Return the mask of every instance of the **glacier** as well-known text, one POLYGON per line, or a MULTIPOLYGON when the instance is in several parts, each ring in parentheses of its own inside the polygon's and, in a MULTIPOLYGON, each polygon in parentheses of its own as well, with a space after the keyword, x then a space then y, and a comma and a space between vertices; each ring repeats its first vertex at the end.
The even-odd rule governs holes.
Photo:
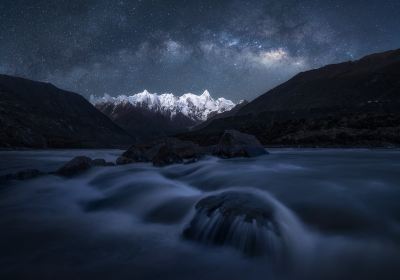
POLYGON ((108 104, 112 104, 116 109, 120 106, 132 105, 133 106, 147 109, 151 111, 158 112, 170 117, 172 120, 177 114, 182 114, 196 122, 206 121, 207 119, 216 114, 228 111, 235 107, 237 104, 232 101, 222 97, 214 99, 207 89, 200 96, 192 93, 186 93, 180 96, 177 96, 171 93, 157 94, 145 90, 142 92, 131 95, 121 95, 114 97, 106 94, 102 97, 91 95, 89 100, 93 105, 108 104))

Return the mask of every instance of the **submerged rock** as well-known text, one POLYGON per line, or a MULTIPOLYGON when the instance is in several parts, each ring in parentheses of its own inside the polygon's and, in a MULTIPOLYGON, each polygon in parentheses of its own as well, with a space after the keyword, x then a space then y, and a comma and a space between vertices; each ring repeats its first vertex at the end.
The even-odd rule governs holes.
POLYGON ((135 161, 129 158, 124 156, 121 156, 117 158, 116 163, 118 165, 122 165, 129 164, 134 162, 135 161))
POLYGON ((243 157, 253 157, 263 155, 267 153, 264 148, 255 136, 247 134, 234 130, 226 130, 220 139, 218 143, 213 152, 214 155, 224 158, 243 157))
POLYGON ((0 177, 0 182, 4 182, 10 180, 26 180, 35 178, 44 174, 44 173, 36 169, 27 169, 19 171, 16 173, 8 174, 1 176, 0 177))
POLYGON ((276 209, 273 205, 251 193, 246 193, 230 191, 207 197, 199 201, 195 206, 196 212, 193 218, 187 227, 183 232, 184 237, 204 244, 217 245, 224 245, 234 247, 249 256, 259 256, 266 255, 276 260, 281 259, 286 253, 287 245, 280 225, 277 219, 276 209))
POLYGON ((34 178, 44 174, 44 173, 36 169, 27 169, 18 172, 14 174, 14 178, 18 180, 25 180, 34 178))
POLYGON ((92 165, 95 166, 113 166, 116 164, 112 162, 107 162, 106 160, 98 158, 99 159, 93 159, 92 161, 92 165))
POLYGON ((106 166, 107 164, 107 162, 103 159, 93 159, 92 161, 92 165, 95 166, 106 166))
POLYGON ((69 161, 56 172, 58 175, 67 176, 72 176, 78 174, 87 170, 91 168, 92 166, 92 161, 89 157, 83 156, 78 156, 69 161))
POLYGON ((85 171, 89 169, 94 166, 114 166, 115 164, 111 162, 108 162, 103 159, 96 159, 92 160, 91 158, 84 156, 78 156, 69 161, 56 171, 54 172, 49 172, 45 173, 40 171, 36 169, 27 169, 16 172, 18 173, 7 174, 0 177, 0 182, 11 180, 26 180, 34 178, 40 176, 48 174, 54 174, 68 177, 76 175, 85 171))

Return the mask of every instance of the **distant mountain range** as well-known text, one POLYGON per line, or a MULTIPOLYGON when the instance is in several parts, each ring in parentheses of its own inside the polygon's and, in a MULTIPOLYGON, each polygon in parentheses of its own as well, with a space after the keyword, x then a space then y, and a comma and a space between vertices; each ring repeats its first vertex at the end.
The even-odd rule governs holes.
POLYGON ((19 147, 42 148, 120 147, 127 146, 136 141, 144 141, 173 134, 182 139, 191 140, 203 145, 215 144, 225 129, 234 129, 255 135, 264 145, 287 146, 400 146, 400 49, 367 56, 357 61, 329 65, 322 68, 300 73, 288 81, 264 94, 249 103, 243 102, 236 103, 223 98, 213 99, 207 90, 200 95, 188 93, 178 97, 171 94, 153 94, 146 91, 135 95, 114 97, 106 96, 99 98, 91 97, 90 102, 80 95, 59 89, 50 84, 0 74, 0 147, 10 148, 19 147))
POLYGON ((388 146, 400 144, 400 49, 366 56, 360 60, 330 65, 317 69, 300 73, 288 81, 262 95, 227 117, 214 120, 198 130, 180 135, 181 138, 193 140, 202 144, 213 144, 224 129, 235 129, 256 135, 265 145, 310 146, 388 146))
POLYGON ((108 147, 120 147, 130 145, 133 140, 125 131, 116 125, 107 117, 96 109, 81 95, 59 89, 50 84, 4 75, 0 75, 0 147, 6 148, 17 147, 42 148, 78 148, 89 147, 93 148, 108 147))
POLYGON ((189 93, 184 94, 179 97, 169 93, 159 95, 146 91, 129 96, 123 95, 116 97, 112 97, 107 95, 103 97, 97 97, 91 96, 90 101, 95 107, 105 114, 112 120, 131 134, 136 136, 140 140, 144 140, 172 134, 184 131, 209 119, 215 116, 229 111, 235 107, 235 103, 224 98, 213 99, 207 90, 200 95, 189 93))
POLYGON ((121 96, 115 97, 105 96, 101 98, 91 97, 91 101, 95 107, 81 95, 59 89, 52 84, 33 81, 26 79, 4 75, 0 75, 0 148, 81 148, 126 147, 137 141, 144 141, 184 131, 218 114, 227 112, 236 106, 233 102, 223 98, 213 99, 207 91, 200 95, 188 93, 178 97, 171 94, 152 94, 146 91, 130 96, 121 96))

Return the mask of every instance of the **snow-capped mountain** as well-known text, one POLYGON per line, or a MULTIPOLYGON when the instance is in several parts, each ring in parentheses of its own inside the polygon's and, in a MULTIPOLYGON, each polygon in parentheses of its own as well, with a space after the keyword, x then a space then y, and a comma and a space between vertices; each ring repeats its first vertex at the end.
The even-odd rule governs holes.
POLYGON ((145 90, 143 92, 128 96, 124 95, 113 97, 107 95, 100 97, 91 96, 89 101, 97 107, 104 107, 104 105, 113 106, 115 111, 119 109, 117 108, 131 106, 162 114, 172 120, 180 115, 186 116, 191 120, 195 122, 200 122, 205 121, 213 115, 225 112, 230 110, 237 105, 230 100, 223 98, 213 99, 208 91, 206 90, 200 95, 189 93, 184 94, 178 97, 170 93, 161 94, 151 93, 145 90))
POLYGON ((106 115, 117 124, 128 132, 138 140, 148 140, 154 138, 170 135, 184 131, 207 120, 220 113, 227 112, 235 107, 235 103, 224 98, 213 99, 207 89, 202 95, 197 95, 190 93, 183 94, 182 96, 176 96, 170 93, 160 94, 150 93, 146 90, 140 93, 128 96, 124 95, 113 97, 106 95, 102 97, 97 97, 91 96, 90 101, 95 107, 106 115))

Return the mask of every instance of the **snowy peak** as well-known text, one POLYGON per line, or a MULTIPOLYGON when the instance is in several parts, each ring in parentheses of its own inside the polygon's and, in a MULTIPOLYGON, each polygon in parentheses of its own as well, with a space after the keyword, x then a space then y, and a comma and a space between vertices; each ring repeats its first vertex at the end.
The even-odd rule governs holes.
POLYGON ((96 106, 103 104, 110 104, 115 107, 130 105, 152 111, 159 112, 173 119, 175 117, 180 113, 194 121, 198 122, 207 120, 210 116, 230 110, 237 105, 230 100, 223 98, 213 99, 208 90, 205 90, 200 96, 192 93, 186 93, 178 97, 170 93, 159 94, 151 93, 146 90, 144 91, 130 96, 122 95, 116 97, 112 97, 108 95, 101 97, 90 96, 90 102, 96 106))
POLYGON ((206 99, 211 99, 211 96, 208 90, 205 90, 201 96, 206 99))

